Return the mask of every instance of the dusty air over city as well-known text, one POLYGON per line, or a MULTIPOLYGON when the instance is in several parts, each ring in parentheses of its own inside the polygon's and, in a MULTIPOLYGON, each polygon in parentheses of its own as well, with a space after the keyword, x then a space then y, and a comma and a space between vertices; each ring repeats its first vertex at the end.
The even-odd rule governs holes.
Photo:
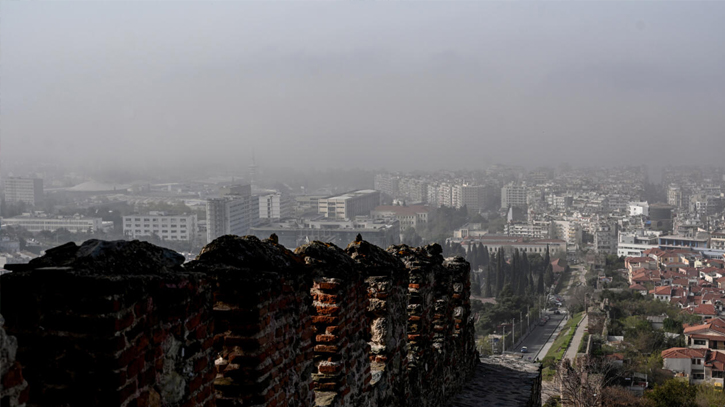
POLYGON ((0 11, 0 405, 10 407, 106 406, 425 407, 520 406, 604 407, 725 406, 725 172, 722 147, 725 136, 725 2, 640 2, 468 1, 433 2, 195 1, 1 2, 0 11))

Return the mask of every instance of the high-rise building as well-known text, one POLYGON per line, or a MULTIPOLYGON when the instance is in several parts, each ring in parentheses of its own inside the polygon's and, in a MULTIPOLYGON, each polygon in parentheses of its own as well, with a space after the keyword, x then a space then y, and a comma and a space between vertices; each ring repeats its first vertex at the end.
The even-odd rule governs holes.
POLYGON ((461 188, 462 201, 462 205, 464 205, 470 210, 479 211, 477 210, 485 209, 485 207, 487 196, 487 189, 488 187, 480 185, 462 185, 461 188))
POLYGON ((41 205, 43 201, 43 179, 33 178, 10 177, 5 179, 5 185, 4 189, 5 193, 5 201, 9 204, 17 204, 22 202, 31 206, 41 205))
POLYGON ((392 174, 384 173, 376 174, 374 178, 374 189, 386 195, 391 198, 395 198, 398 194, 400 181, 398 176, 392 174))
POLYGON ((287 197, 278 192, 269 194, 261 195, 258 197, 259 201, 259 219, 280 219, 292 216, 292 203, 287 197))
POLYGON ((521 208, 524 208, 527 204, 527 189, 525 185, 519 185, 512 183, 510 183, 501 188, 501 208, 507 208, 510 206, 521 208))
POLYGON ((215 198, 207 199, 206 218, 207 216, 207 240, 210 242, 220 236, 229 234, 241 236, 248 234, 251 227, 257 224, 259 217, 259 199, 251 195, 251 185, 239 185, 221 189, 221 198, 215 198))

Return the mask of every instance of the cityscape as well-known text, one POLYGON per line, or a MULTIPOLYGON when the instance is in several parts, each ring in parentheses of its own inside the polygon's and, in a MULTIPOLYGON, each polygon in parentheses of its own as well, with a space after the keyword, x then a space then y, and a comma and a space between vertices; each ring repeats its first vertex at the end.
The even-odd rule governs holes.
POLYGON ((0 85, 0 406, 5 407, 117 406, 122 407, 472 407, 476 406, 577 407, 710 407, 725 406, 725 168, 719 148, 725 139, 724 3, 488 2, 356 3, 331 2, 2 2, 0 85))

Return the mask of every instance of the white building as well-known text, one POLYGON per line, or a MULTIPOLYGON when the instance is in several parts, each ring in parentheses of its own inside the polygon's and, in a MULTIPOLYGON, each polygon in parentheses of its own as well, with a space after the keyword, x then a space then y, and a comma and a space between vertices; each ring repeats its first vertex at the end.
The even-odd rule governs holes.
POLYGON ((318 201, 318 213, 323 214, 326 218, 341 219, 354 219, 354 217, 363 215, 368 216, 371 210, 380 205, 380 192, 375 190, 357 190, 342 195, 324 198, 318 201))
POLYGON ((123 230, 124 236, 132 239, 136 239, 140 237, 156 235, 163 240, 179 240, 190 241, 195 238, 197 230, 197 215, 167 215, 163 212, 150 211, 149 214, 139 215, 128 215, 123 217, 123 230))
POLYGON ((618 235, 617 256, 634 257, 640 257, 644 251, 658 247, 657 242, 657 237, 662 233, 657 231, 651 231, 639 230, 634 232, 619 232, 618 235))
POLYGON ((102 228, 102 218, 88 218, 77 215, 76 216, 62 217, 58 216, 54 217, 48 216, 44 214, 38 215, 24 214, 10 218, 4 218, 2 221, 3 225, 23 228, 30 232, 53 231, 60 229, 66 229, 74 233, 80 232, 83 233, 94 233, 102 228))
POLYGON ((566 241, 567 245, 579 246, 582 241, 582 227, 579 223, 572 221, 560 221, 556 220, 558 221, 554 221, 557 237, 565 241, 566 241))
POLYGON ((4 180, 5 184, 4 186, 5 198, 6 203, 11 204, 17 204, 21 202, 31 206, 41 205, 43 201, 43 179, 34 178, 9 177, 4 180))
POLYGON ((292 216, 292 202, 280 193, 273 193, 271 194, 259 195, 259 219, 277 219, 286 218, 292 216))
POLYGON ((388 219, 393 218, 398 220, 400 225, 400 230, 403 231, 411 227, 415 229, 419 230, 427 225, 431 211, 427 206, 420 205, 402 206, 389 206, 377 206, 370 214, 371 218, 375 220, 382 219, 388 219))
POLYGON ((519 185, 512 183, 504 186, 501 190, 501 208, 507 208, 510 206, 522 208, 526 206, 527 202, 527 189, 525 185, 519 185))
POLYGON ((222 198, 217 198, 207 199, 206 215, 207 219, 207 240, 210 242, 218 237, 228 234, 242 236, 248 234, 251 227, 257 223, 259 216, 259 200, 251 195, 251 185, 245 185, 243 186, 236 186, 222 190, 222 198))
POLYGON ((630 202, 628 206, 630 216, 649 216, 649 206, 648 202, 630 202))

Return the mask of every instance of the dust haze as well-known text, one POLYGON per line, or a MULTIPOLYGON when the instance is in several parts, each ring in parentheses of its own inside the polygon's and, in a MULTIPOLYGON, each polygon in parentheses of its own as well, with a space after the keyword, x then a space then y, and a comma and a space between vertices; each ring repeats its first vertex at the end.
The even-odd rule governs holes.
POLYGON ((725 10, 723 2, 609 3, 569 3, 435 2, 416 3, 236 2, 3 2, 1 8, 2 152, 4 160, 73 163, 118 168, 221 166, 249 165, 253 155, 268 168, 386 168, 392 170, 469 168, 491 163, 509 163, 531 167, 564 160, 576 165, 619 165, 634 162, 655 165, 672 160, 696 142, 700 161, 717 160, 725 126, 725 28, 721 23, 725 10))

